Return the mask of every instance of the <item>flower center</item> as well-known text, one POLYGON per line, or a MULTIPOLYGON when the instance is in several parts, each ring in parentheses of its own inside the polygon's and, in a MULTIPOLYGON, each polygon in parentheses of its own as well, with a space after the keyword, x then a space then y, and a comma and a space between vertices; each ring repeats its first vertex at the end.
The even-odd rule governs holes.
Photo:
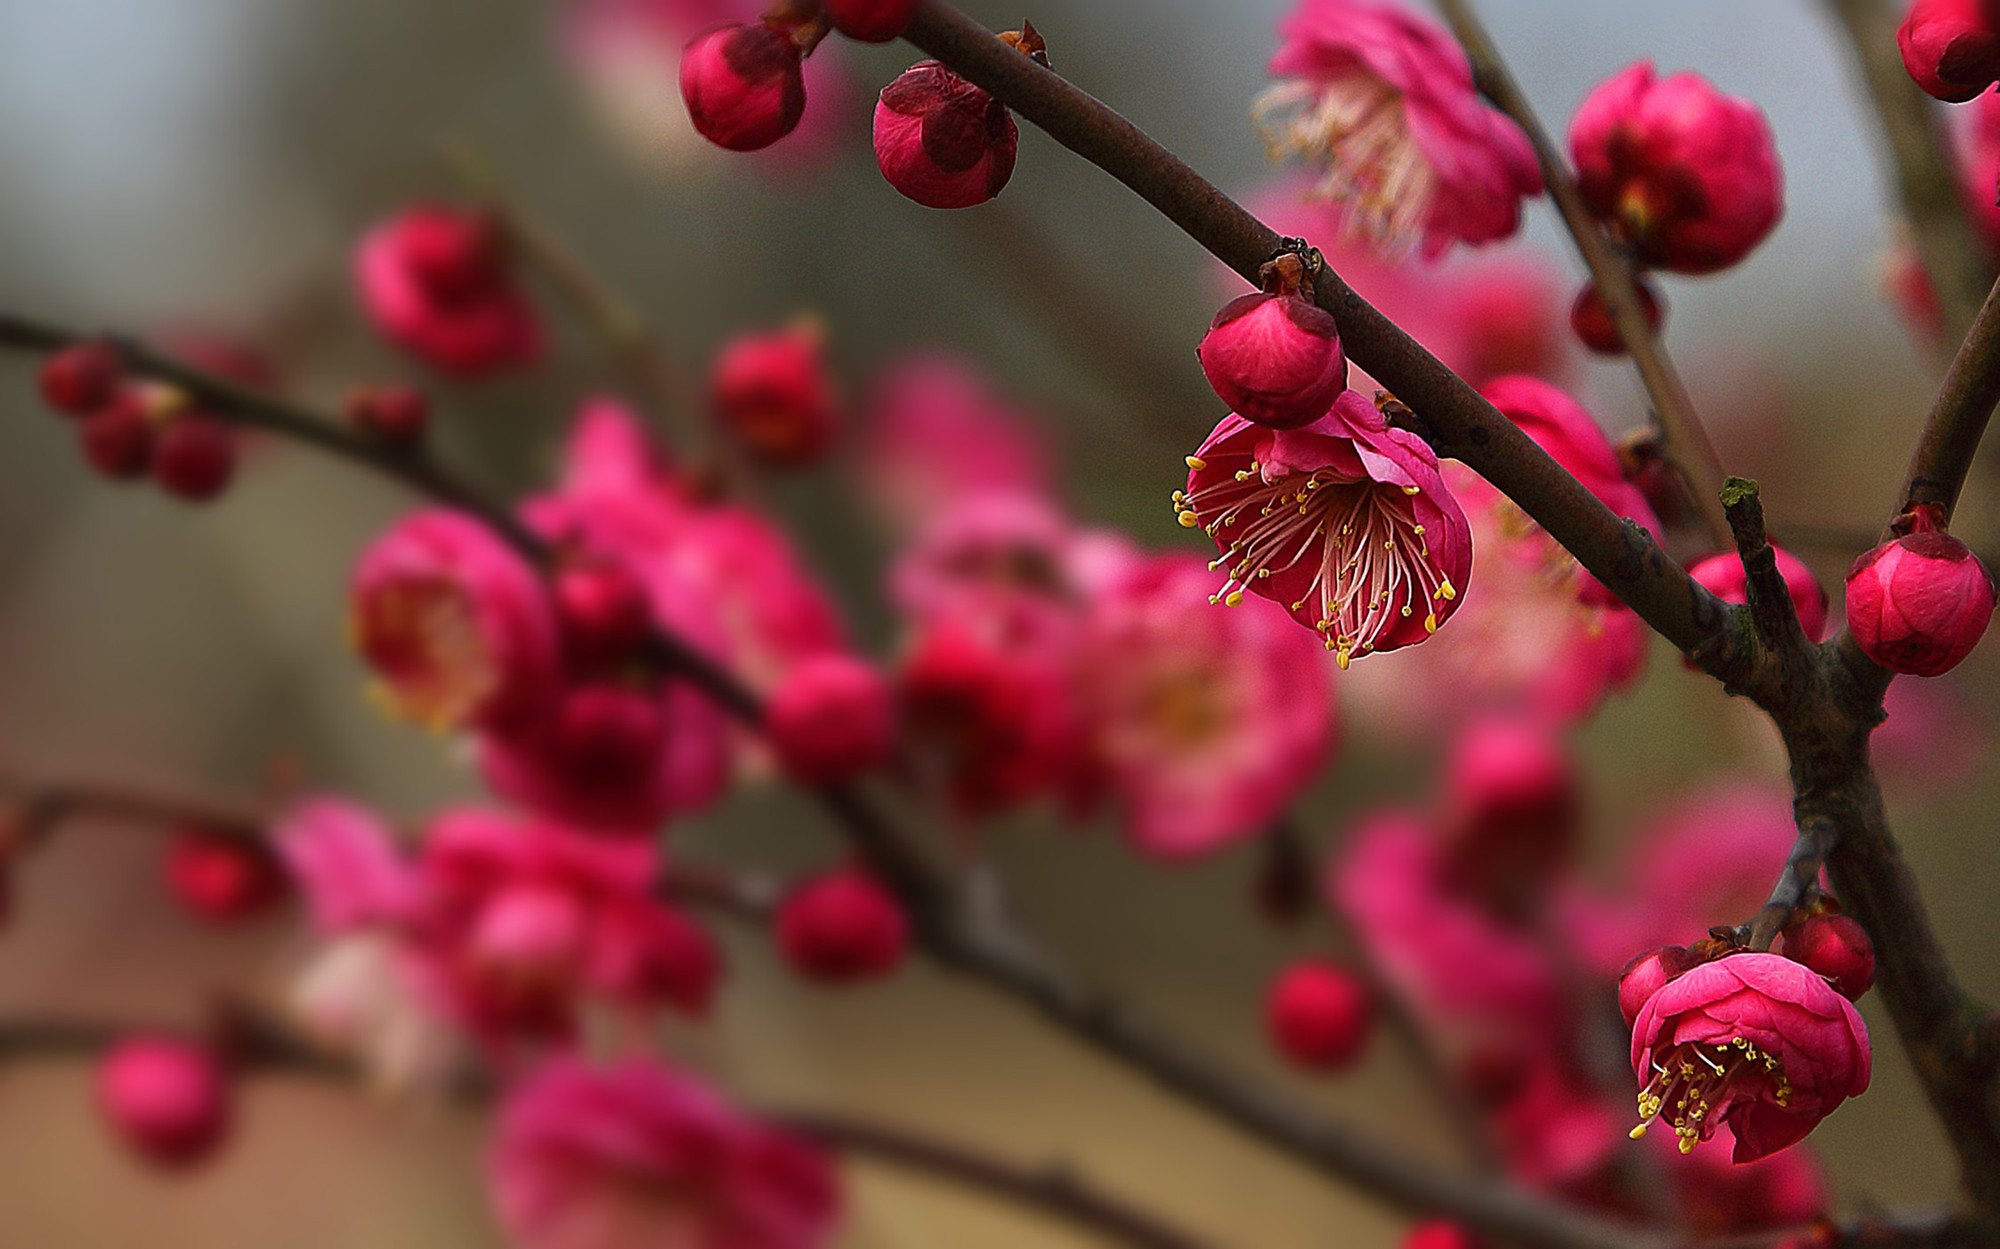
POLYGON ((470 602, 449 579, 398 582, 369 597, 357 621, 357 645, 387 682, 382 694, 393 711, 440 731, 457 725, 479 708, 498 687, 500 676, 485 646, 470 602))
POLYGON ((1316 627, 1344 670, 1355 654, 1374 650, 1384 635, 1423 606, 1426 633, 1437 630, 1436 602, 1455 600, 1456 590, 1431 559, 1425 532, 1408 500, 1420 491, 1344 476, 1329 468, 1267 481, 1255 461, 1229 479, 1189 494, 1176 491, 1175 504, 1182 526, 1200 527, 1219 543, 1228 538, 1227 552, 1209 565, 1229 575, 1211 601, 1236 607, 1255 580, 1308 572, 1302 592, 1288 607, 1295 614, 1317 603, 1316 627))
POLYGON ((1735 1037, 1725 1044, 1684 1043, 1654 1061, 1652 1080, 1638 1093, 1637 1102, 1641 1123, 1629 1134, 1635 1140, 1644 1136, 1655 1119, 1664 1118, 1673 1126, 1683 1155, 1713 1135, 1723 1110, 1735 1097, 1767 1092, 1779 1106, 1788 1106, 1792 1090, 1777 1056, 1760 1050, 1744 1037, 1735 1037))
POLYGON ((1354 68, 1327 80, 1282 82, 1265 91, 1253 108, 1253 118, 1263 134, 1272 161, 1297 155, 1326 169, 1313 194, 1344 204, 1343 231, 1391 251, 1406 250, 1417 240, 1437 192, 1437 175, 1411 134, 1402 94, 1366 69, 1354 68))

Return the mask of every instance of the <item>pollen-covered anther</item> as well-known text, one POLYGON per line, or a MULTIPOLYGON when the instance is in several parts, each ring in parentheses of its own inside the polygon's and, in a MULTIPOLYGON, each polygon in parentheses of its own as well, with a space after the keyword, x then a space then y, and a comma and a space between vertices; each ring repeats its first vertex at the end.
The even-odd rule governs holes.
POLYGON ((1789 1107, 1792 1090, 1777 1056, 1760 1049, 1746 1038, 1735 1037, 1725 1044, 1685 1043, 1653 1063, 1653 1079, 1637 1094, 1637 1109, 1642 1122, 1629 1133, 1634 1140, 1644 1137, 1656 1119, 1663 1119, 1674 1128, 1680 1150, 1684 1155, 1712 1136, 1722 1117, 1714 1112, 1728 1103, 1732 1097, 1767 1096, 1780 1107, 1789 1107))

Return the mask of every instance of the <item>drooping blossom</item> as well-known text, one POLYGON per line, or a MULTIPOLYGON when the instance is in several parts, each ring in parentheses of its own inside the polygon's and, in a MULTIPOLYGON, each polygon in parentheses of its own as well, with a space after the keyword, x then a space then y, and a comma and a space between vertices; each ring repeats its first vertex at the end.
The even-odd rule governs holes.
POLYGON ((1357 975, 1337 964, 1321 959, 1303 959, 1286 968, 1270 986, 1265 1003, 1266 1029, 1276 1049, 1295 1065, 1318 1072, 1336 1072, 1352 1067, 1363 1054, 1372 1029, 1375 1009, 1373 994, 1357 975))
POLYGON ((1458 43, 1442 28, 1395 5, 1354 0, 1305 0, 1281 25, 1283 41, 1268 70, 1279 81, 1259 99, 1255 114, 1274 158, 1299 156, 1322 172, 1316 192, 1341 204, 1345 231, 1393 253, 1420 244, 1427 259, 1440 256, 1455 243, 1484 244, 1509 237, 1519 228, 1522 201, 1543 191, 1541 171, 1526 137, 1514 123, 1479 99, 1468 61, 1458 43))
POLYGON ((1315 638, 1293 626, 1276 607, 1259 600, 1225 612, 1206 608, 1213 578, 1199 556, 1171 554, 1133 560, 1120 576, 1090 596, 1074 681, 1099 769, 1131 843, 1148 855, 1173 861, 1202 856, 1262 833, 1320 772, 1332 749, 1336 728, 1329 664, 1315 638))
POLYGON ((742 1113, 700 1078, 655 1061, 637 1059, 606 1067, 560 1058, 547 1063, 507 1095, 489 1157, 489 1182, 502 1225, 515 1249, 822 1249, 831 1244, 843 1212, 836 1171, 817 1148, 742 1113))
MULTIPOLYGON (((1826 591, 1807 565, 1788 551, 1773 544, 1778 569, 1808 640, 1819 643, 1826 635, 1829 606, 1826 591)), ((1727 604, 1741 605, 1747 602, 1747 574, 1741 559, 1734 552, 1722 552, 1704 558, 1689 567, 1689 576, 1727 604)))
POLYGON ((1935 677, 1953 669, 1971 653, 1990 624, 1995 606, 1995 583, 1981 560, 1961 541, 1942 530, 1922 508, 1911 515, 1911 531, 1860 556, 1847 576, 1845 606, 1849 629, 1862 651, 1874 662, 1901 674, 1935 677))
POLYGON ((372 322, 389 339, 433 367, 456 376, 473 378, 532 363, 541 353, 544 335, 538 315, 510 273, 498 229, 485 216, 438 205, 419 205, 407 209, 367 233, 357 249, 354 268, 363 304, 372 322))
POLYGON ((1721 93, 1700 76, 1689 71, 1657 79, 1651 61, 1639 61, 1598 87, 1577 111, 1569 137, 1580 191, 1591 209, 1646 265, 1690 275, 1712 273, 1739 263, 1773 231, 1783 211, 1783 176, 1769 123, 1754 103, 1721 93))
POLYGON ((2000 14, 1989 0, 1915 0, 1898 31, 1898 44, 1905 67, 1915 82, 1928 94, 1945 102, 1962 103, 1981 95, 2000 82, 2000 14))
POLYGON ((985 493, 1045 496, 1052 479, 1049 458, 1032 416, 1005 400, 972 364, 946 356, 912 356, 890 366, 877 377, 867 402, 860 462, 864 497, 885 523, 898 530, 914 529, 958 500, 985 493))
POLYGON ((1356 656, 1389 651, 1426 640, 1448 620, 1463 597, 1472 567, 1471 533, 1463 512, 1440 476, 1435 453, 1416 435, 1388 427, 1370 402, 1350 390, 1326 417, 1298 430, 1267 430, 1233 415, 1222 421, 1189 461, 1188 487, 1175 503, 1182 525, 1207 532, 1222 554, 1216 563, 1226 577, 1212 601, 1234 607, 1251 592, 1284 605, 1297 621, 1319 632, 1343 669, 1356 656))
POLYGON ((1684 1154, 1727 1126, 1735 1140, 1733 1161, 1750 1162, 1795 1144, 1846 1098, 1863 1092, 1870 1081, 1870 1051, 1866 1028, 1855 1008, 1808 968, 1775 954, 1739 953, 1698 965, 1650 997, 1634 1025, 1630 1058, 1639 1089, 1640 1136, 1657 1118, 1670 1125, 1684 1154))
POLYGON ((378 676, 387 703, 401 713, 437 731, 516 720, 543 711, 555 682, 559 655, 555 621, 541 580, 524 559, 477 520, 457 512, 435 509, 412 514, 376 540, 360 558, 351 582, 352 634, 355 646, 378 676))

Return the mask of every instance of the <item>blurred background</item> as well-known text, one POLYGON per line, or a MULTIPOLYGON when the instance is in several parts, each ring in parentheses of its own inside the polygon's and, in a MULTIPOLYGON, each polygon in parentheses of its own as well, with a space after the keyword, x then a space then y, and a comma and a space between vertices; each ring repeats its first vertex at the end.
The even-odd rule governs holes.
MULTIPOLYGON (((1047 423, 1076 513, 1162 548, 1183 540, 1164 501, 1184 455, 1218 414, 1191 350, 1226 287, 1208 258, 1128 193, 1037 134, 1024 132, 1018 175, 998 204, 960 215, 923 211, 883 186, 864 137, 874 91, 912 59, 904 48, 829 47, 847 84, 812 103, 843 135, 820 160, 733 160, 695 144, 643 85, 579 63, 556 4, 450 0, 0 0, 0 307, 80 325, 228 337, 268 354, 294 393, 328 407, 350 383, 412 374, 356 316, 347 259, 359 232, 407 200, 453 193, 437 144, 454 135, 483 149, 517 197, 637 304, 691 369, 732 334, 818 313, 851 393, 882 363, 921 345, 965 352, 1047 423), (1050 314, 1052 293, 1093 327, 1050 314)), ((287 446, 263 446, 227 501, 200 512, 93 480, 33 398, 29 364, 0 365, 0 760, 9 770, 102 776, 256 795, 276 768, 412 816, 479 787, 450 749, 374 714, 343 638, 346 572, 359 547, 411 503, 392 486, 287 446)), ((1726 278, 1672 283, 1670 341, 1732 471, 1762 479, 1774 523, 1833 586, 1885 512, 1932 383, 1931 367, 1883 295, 1883 258, 1896 233, 1875 141, 1834 31, 1808 0, 1486 0, 1487 20, 1546 119, 1559 129, 1589 88, 1638 56, 1700 71, 1769 112, 1785 163, 1789 213, 1776 237, 1726 278)), ((1402 1221, 1241 1141, 997 1001, 914 963, 891 985, 848 996, 810 993, 778 971, 764 942, 730 931, 733 983, 715 1027, 679 1041, 757 1104, 850 1108, 983 1141, 1013 1158, 1066 1160, 1233 1246, 1388 1245, 1402 1221)), ((480 1187, 478 1122, 268 1080, 249 1091, 237 1147, 193 1181, 158 1180, 124 1159, 92 1116, 81 1066, 0 1070, 0 1244, 449 1248, 499 1244, 480 1187)), ((1255 856, 1234 853, 1196 873, 1145 865, 1110 835, 1059 836, 1026 820, 990 840, 1032 923, 1084 967, 1222 1053, 1418 1151, 1444 1140, 1411 1071, 1386 1044, 1358 1077, 1315 1085, 1277 1071, 1256 1025, 1263 983, 1290 945, 1244 916, 1255 856)), ((199 932, 163 900, 156 838, 80 825, 23 870, 0 954, 0 1011, 188 1022, 211 993, 274 994, 298 963, 303 939, 281 920, 250 938, 199 932)), ((1058 66, 1227 187, 1250 195, 1273 179, 1249 119, 1282 0, 1043 0, 1032 14, 1058 66)), ((1607 862, 1643 810, 1715 773, 1778 778, 1782 760, 1759 723, 1657 647, 1647 681, 1585 729, 1595 855, 1607 862)), ((1999 993, 1991 769, 1973 785, 1890 792, 1894 820, 1970 989, 1999 993)), ((604 376, 588 338, 565 322, 550 369, 444 395, 440 451, 493 489, 516 493, 543 479, 575 403, 604 376)), ((1947 1198, 1949 1156, 1872 1000, 1877 1084, 1817 1132, 1843 1207, 1947 1198)), ((1045 1223, 863 1166, 855 1169, 851 1249, 1084 1244, 1045 1223)), ((775 502, 878 654, 892 639, 878 579, 884 550, 835 474, 780 489, 775 502)), ((703 852, 779 866, 824 862, 832 837, 817 814, 782 795, 751 793, 687 833, 703 852)), ((1316 840, 1378 797, 1421 793, 1432 745, 1384 744, 1350 711, 1342 756, 1306 810, 1316 840)), ((1645 401, 1627 368, 1587 364, 1573 376, 1614 432, 1642 422, 1645 401)), ((1514 249, 1543 254, 1566 288, 1579 272, 1544 201, 1514 249)), ((1945 680, 1973 706, 1989 706, 1997 659, 1991 646, 1945 680)), ((1959 528, 1975 544, 1994 538, 1990 489, 1974 485, 1959 528)), ((995 28, 1018 24, 1019 8, 965 0, 995 28)))

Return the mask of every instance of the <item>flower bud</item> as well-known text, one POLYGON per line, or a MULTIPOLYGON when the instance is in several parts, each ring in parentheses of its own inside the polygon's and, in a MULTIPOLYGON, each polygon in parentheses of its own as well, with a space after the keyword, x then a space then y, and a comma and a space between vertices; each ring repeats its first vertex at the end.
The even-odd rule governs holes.
POLYGON ((885 977, 898 968, 909 942, 908 922, 898 901, 880 884, 859 869, 846 868, 829 872, 802 884, 783 899, 774 921, 777 942, 789 965, 804 978, 830 985, 847 985, 885 977))
POLYGON ((1480 1241, 1460 1224, 1449 1219, 1430 1219, 1417 1224, 1404 1237, 1401 1249, 1480 1249, 1480 1241))
POLYGON ((2000 26, 1991 0, 1916 0, 1898 31, 1898 44, 1907 72, 1925 92, 1940 100, 1955 103, 1968 102, 2000 82, 2000 26))
POLYGON ((273 853, 262 842, 219 834, 196 826, 176 830, 168 846, 165 867, 167 885, 176 899, 196 917, 220 925, 246 920, 267 912, 288 893, 288 878, 273 853))
POLYGON ((413 387, 402 385, 358 388, 349 393, 343 405, 343 415, 348 424, 357 431, 399 447, 413 446, 422 440, 429 420, 430 404, 425 393, 413 387))
POLYGON ((565 642, 574 658, 592 667, 611 667, 633 657, 647 643, 653 628, 652 606, 644 585, 622 565, 590 561, 564 568, 554 580, 554 599, 565 642))
POLYGON ((894 694, 884 676, 864 662, 844 655, 831 654, 802 660, 788 672, 770 698, 766 710, 766 730, 781 767, 791 779, 806 786, 844 782, 890 762, 896 749, 898 727, 894 694))
POLYGON ((102 408, 114 399, 123 369, 117 353, 106 343, 87 342, 75 344, 52 353, 43 362, 38 377, 40 393, 50 408, 63 415, 82 416, 102 408))
POLYGON ((882 174, 901 194, 928 208, 949 209, 972 207, 997 197, 1011 177, 1017 156, 1018 130, 1010 113, 1001 102, 936 61, 927 61, 912 67, 882 91, 874 119, 874 147, 882 174))
MULTIPOLYGON (((1593 353, 1609 356, 1622 356, 1628 353, 1623 338, 1596 283, 1587 283, 1579 293, 1570 313, 1571 325, 1578 339, 1593 353)), ((1665 317, 1664 303, 1654 283, 1637 276, 1635 284, 1647 326, 1655 335, 1659 332, 1665 317)))
POLYGON ((1769 234, 1783 212, 1783 181, 1773 137, 1762 112, 1751 102, 1722 94, 1697 74, 1683 73, 1656 80, 1651 62, 1639 62, 1603 84, 1582 104, 1569 135, 1581 193, 1590 208, 1640 260, 1651 267, 1690 274, 1713 273, 1738 263, 1769 234))
POLYGON ((1995 586, 1983 563, 1959 540, 1920 521, 1922 528, 1861 555, 1846 581, 1846 614, 1853 638, 1871 660, 1892 671, 1908 675, 1937 676, 1951 670, 1973 650, 1991 619, 1995 603, 1995 586))
POLYGON ((1784 933, 1781 953, 1826 978, 1835 990, 1850 1001, 1858 1000, 1875 982, 1875 957, 1872 942, 1863 926, 1850 917, 1838 914, 1819 914, 1807 918, 1784 933))
POLYGON ((716 361, 710 384, 710 403, 719 420, 758 459, 775 467, 807 466, 823 457, 833 443, 837 422, 832 384, 827 372, 818 327, 807 324, 774 333, 741 337, 726 347, 716 361))
POLYGON ((1693 966, 1693 958, 1686 948, 1678 946, 1664 946, 1635 956, 1621 971, 1618 983, 1618 997, 1621 1013, 1628 1027, 1634 1022, 1647 1001, 1658 990, 1693 966))
POLYGON ((1214 392, 1240 417, 1273 428, 1297 428, 1324 417, 1347 386, 1348 368, 1334 316, 1304 296, 1305 265, 1297 255, 1287 255, 1264 267, 1264 291, 1233 300, 1217 314, 1197 353, 1214 392))
MULTIPOLYGON (((1777 565, 1807 638, 1816 643, 1825 637, 1829 609, 1828 596, 1816 577, 1804 563, 1789 552, 1773 545, 1777 565)), ((1739 606, 1747 603, 1747 576, 1740 557, 1732 551, 1707 556, 1688 568, 1690 577, 1726 603, 1739 606)))
POLYGON ((824 0, 824 12, 836 30, 850 38, 875 43, 889 42, 900 36, 908 25, 917 6, 917 0, 824 0))
POLYGON ((1295 963, 1278 977, 1267 996, 1266 1017, 1268 1032, 1273 1044, 1285 1057, 1302 1067, 1324 1073, 1348 1069, 1359 1059, 1369 1037, 1374 1014, 1373 998, 1366 986, 1352 973, 1328 961, 1309 959, 1295 963))
POLYGON ((189 502, 207 502, 219 496, 232 480, 236 463, 235 437, 226 425, 208 417, 190 414, 174 417, 159 433, 150 466, 155 481, 167 492, 189 502))
POLYGON ((489 214, 439 205, 412 205, 369 231, 355 250, 354 275, 364 308, 377 331, 430 366, 464 379, 482 377, 533 363, 542 350, 544 333, 540 317, 511 272, 505 234, 489 214))
POLYGON ((144 1036, 125 1039, 102 1060, 96 1072, 96 1091, 99 1108, 119 1136, 149 1163, 168 1168, 188 1167, 207 1159, 227 1136, 231 1118, 230 1084, 220 1062, 205 1047, 167 1036, 144 1036))
POLYGON ((793 132, 803 115, 806 101, 799 45, 787 32, 767 24, 726 24, 696 37, 685 48, 679 74, 682 96, 696 131, 726 150, 745 152, 766 148, 793 132))
POLYGON ((135 394, 127 393, 115 397, 111 403, 86 416, 77 427, 79 444, 87 461, 100 475, 113 480, 132 480, 146 475, 153 457, 155 444, 154 429, 146 414, 143 400, 135 394))

